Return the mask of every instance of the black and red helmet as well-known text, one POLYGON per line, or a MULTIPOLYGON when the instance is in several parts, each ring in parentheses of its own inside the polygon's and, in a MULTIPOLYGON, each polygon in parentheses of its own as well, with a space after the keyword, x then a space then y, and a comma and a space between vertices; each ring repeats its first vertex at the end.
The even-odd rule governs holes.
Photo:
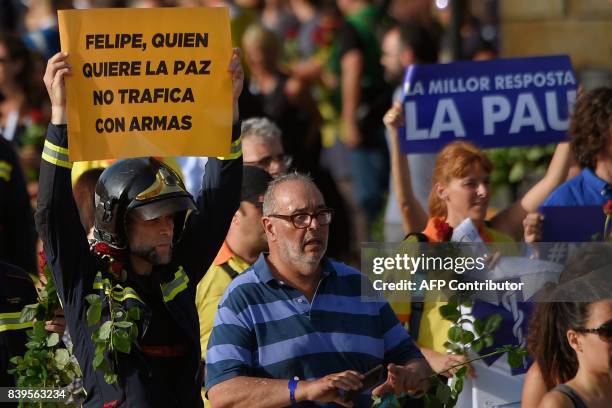
POLYGON ((118 161, 106 169, 101 175, 97 183, 95 193, 95 209, 94 238, 120 249, 127 247, 126 224, 127 214, 131 211, 138 211, 143 219, 148 220, 175 213, 175 228, 174 241, 178 240, 182 231, 187 211, 196 209, 193 197, 186 189, 180 177, 174 170, 164 163, 154 158, 149 157, 128 159, 118 161))

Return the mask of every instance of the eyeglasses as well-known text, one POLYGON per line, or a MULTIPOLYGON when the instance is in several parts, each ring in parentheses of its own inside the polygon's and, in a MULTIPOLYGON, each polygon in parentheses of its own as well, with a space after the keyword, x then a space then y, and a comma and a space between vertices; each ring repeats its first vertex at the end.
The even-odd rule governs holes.
POLYGON ((309 228, 312 222, 312 220, 316 218, 318 224, 322 226, 327 225, 331 223, 333 213, 333 209, 329 208, 325 208, 313 213, 298 213, 290 215, 273 214, 269 214, 268 216, 285 220, 291 222, 295 228, 302 229, 309 228))
POLYGON ((581 328, 575 329, 575 331, 585 333, 594 333, 598 335, 602 341, 612 342, 612 319, 602 324, 599 328, 593 328, 589 329, 585 328, 581 328))
POLYGON ((245 165, 250 165, 258 167, 264 169, 266 169, 270 167, 272 163, 283 164, 287 169, 292 164, 293 158, 292 156, 283 154, 279 154, 274 156, 267 156, 257 161, 246 162, 242 163, 245 165))

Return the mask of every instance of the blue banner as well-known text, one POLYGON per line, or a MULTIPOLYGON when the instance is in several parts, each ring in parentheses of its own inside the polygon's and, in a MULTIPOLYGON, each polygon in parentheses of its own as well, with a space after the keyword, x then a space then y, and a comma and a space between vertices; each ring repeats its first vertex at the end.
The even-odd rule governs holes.
POLYGON ((541 207, 540 211, 545 217, 543 222, 542 237, 542 242, 579 242, 602 241, 605 221, 605 216, 603 206, 551 206, 547 207, 541 207))
POLYGON ((407 153, 437 152, 445 145, 456 140, 467 140, 483 148, 554 143, 565 139, 569 123, 569 114, 576 97, 577 81, 568 56, 549 56, 543 57, 501 59, 477 62, 460 62, 447 64, 415 65, 408 67, 404 82, 404 109, 406 126, 400 133, 402 150, 407 153))

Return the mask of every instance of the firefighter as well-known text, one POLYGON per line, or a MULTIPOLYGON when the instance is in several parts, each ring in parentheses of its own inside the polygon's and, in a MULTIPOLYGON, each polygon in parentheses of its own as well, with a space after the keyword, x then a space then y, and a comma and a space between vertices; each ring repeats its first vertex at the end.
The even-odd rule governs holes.
POLYGON ((37 303, 37 296, 34 284, 26 272, 19 267, 0 261, 0 387, 15 387, 15 378, 6 372, 11 366, 9 360, 15 356, 22 356, 26 350, 25 345, 27 341, 25 330, 32 327, 32 322, 20 322, 21 311, 25 305, 37 303))
POLYGON ((43 240, 46 257, 55 278, 74 346, 74 351, 83 372, 84 387, 87 393, 84 407, 198 407, 202 405, 200 394, 203 367, 200 358, 199 325, 195 302, 196 286, 214 259, 227 233, 231 220, 239 205, 242 171, 242 157, 237 102, 242 89, 243 77, 239 49, 234 49, 228 70, 233 86, 233 124, 231 153, 226 157, 208 159, 201 191, 195 201, 187 191, 181 179, 170 167, 153 158, 119 160, 103 172, 96 186, 94 240, 90 244, 81 225, 71 189, 70 170, 72 166, 68 159, 64 76, 71 75, 66 53, 58 53, 49 60, 44 79, 51 100, 52 116, 46 138, 41 169, 36 225, 43 240), (139 316, 134 322, 139 332, 128 354, 106 349, 104 358, 117 377, 115 382, 92 364, 97 348, 92 336, 102 323, 111 320, 112 313, 106 302, 117 303, 126 310, 137 308, 139 316), (98 294, 103 301, 100 322, 90 326, 87 320, 88 294, 98 294))

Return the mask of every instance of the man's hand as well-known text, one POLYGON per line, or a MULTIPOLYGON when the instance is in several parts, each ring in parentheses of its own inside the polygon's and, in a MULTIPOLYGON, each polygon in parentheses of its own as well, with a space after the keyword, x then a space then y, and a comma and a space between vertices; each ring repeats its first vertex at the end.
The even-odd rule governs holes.
POLYGON ((363 375, 356 371, 348 370, 343 372, 331 374, 314 381, 300 381, 296 390, 296 396, 299 400, 303 400, 321 402, 333 402, 346 407, 353 407, 352 401, 344 401, 338 390, 342 390, 346 392, 352 390, 359 390, 362 386, 363 375))
POLYGON ((529 213, 523 221, 524 233, 524 241, 527 243, 532 243, 536 242, 541 241, 542 237, 542 232, 544 216, 539 213, 529 213))
POLYGON ((63 336, 65 330, 66 324, 64 313, 63 309, 59 308, 55 311, 55 315, 53 319, 45 322, 45 330, 57 333, 60 337, 63 336))
MULTIPOLYGON (((443 354, 435 352, 435 358, 430 358, 428 361, 435 372, 443 373, 442 375, 450 378, 464 366, 458 366, 468 361, 466 356, 454 354, 443 354)), ((467 364, 468 370, 467 374, 468 378, 476 378, 475 370, 471 364, 467 364)))
POLYGON ((244 76, 244 72, 242 67, 240 58, 241 52, 239 48, 233 48, 232 56, 229 64, 228 71, 231 75, 232 79, 233 107, 233 123, 237 122, 239 118, 238 100, 241 94, 243 87, 244 76))
POLYGON ((71 68, 67 61, 68 53, 61 52, 56 54, 48 60, 46 71, 43 78, 50 100, 52 109, 51 120, 52 124, 57 125, 66 124, 66 93, 64 79, 65 75, 71 75, 71 68))
POLYGON ((429 385, 428 379, 433 373, 432 369, 424 358, 412 359, 404 365, 389 364, 387 367, 388 373, 387 379, 384 383, 377 387, 372 391, 373 395, 380 396, 391 393, 398 395, 404 393, 408 393, 412 395, 419 395, 426 390, 429 385))

